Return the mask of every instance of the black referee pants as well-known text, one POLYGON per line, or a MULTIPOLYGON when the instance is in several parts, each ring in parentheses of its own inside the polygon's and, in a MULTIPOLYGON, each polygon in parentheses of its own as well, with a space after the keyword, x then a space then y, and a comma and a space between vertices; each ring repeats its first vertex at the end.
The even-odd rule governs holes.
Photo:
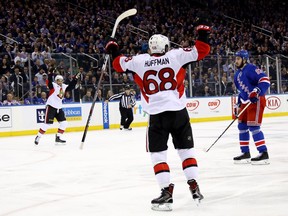
POLYGON ((128 129, 129 128, 131 123, 132 123, 134 119, 133 114, 133 109, 131 108, 125 108, 120 106, 121 121, 121 125, 125 126, 124 127, 124 129, 128 129))

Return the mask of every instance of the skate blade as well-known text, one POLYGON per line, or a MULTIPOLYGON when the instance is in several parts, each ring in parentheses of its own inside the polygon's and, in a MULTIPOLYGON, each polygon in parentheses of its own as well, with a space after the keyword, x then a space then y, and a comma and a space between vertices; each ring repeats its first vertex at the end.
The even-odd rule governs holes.
POLYGON ((234 164, 250 164, 251 163, 251 159, 244 159, 240 160, 234 160, 234 164))
POLYGON ((172 204, 170 203, 165 203, 163 204, 152 204, 151 209, 157 211, 172 211, 172 204))
POLYGON ((56 142, 55 141, 55 145, 60 146, 66 145, 66 143, 56 142))
POLYGON ((264 160, 258 161, 251 161, 251 164, 254 165, 269 165, 270 163, 268 159, 264 160))
POLYGON ((203 200, 204 198, 204 196, 202 195, 194 198, 193 199, 197 207, 200 206, 202 198, 203 200))
POLYGON ((195 203, 197 207, 200 206, 201 202, 201 199, 197 198, 198 199, 194 199, 195 203))

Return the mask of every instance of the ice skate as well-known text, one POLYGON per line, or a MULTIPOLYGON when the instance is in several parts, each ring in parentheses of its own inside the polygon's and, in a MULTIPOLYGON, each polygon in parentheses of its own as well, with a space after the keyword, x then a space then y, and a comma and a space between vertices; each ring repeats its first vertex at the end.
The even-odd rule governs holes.
POLYGON ((128 128, 124 128, 125 131, 131 131, 133 129, 130 127, 128 128))
POLYGON ((192 197, 196 203, 197 207, 199 205, 201 201, 204 197, 201 193, 198 185, 196 181, 197 180, 192 179, 187 182, 190 187, 189 188, 191 192, 192 196, 192 197))
POLYGON ((123 130, 124 126, 122 124, 120 127, 120 130, 123 130))
POLYGON ((268 152, 263 152, 258 155, 258 156, 251 159, 251 164, 254 165, 266 165, 270 164, 269 159, 269 157, 268 152))
POLYGON ((172 207, 173 199, 172 197, 173 193, 174 184, 170 184, 169 187, 168 187, 161 189, 161 195, 157 198, 156 198, 151 201, 152 207, 151 205, 152 210, 161 211, 172 211, 172 207))
POLYGON ((67 141, 60 139, 60 137, 56 135, 55 140, 55 145, 64 145, 67 143, 65 142, 67 141))
POLYGON ((38 136, 37 135, 34 141, 34 144, 37 145, 39 144, 40 137, 38 136))
POLYGON ((246 152, 242 153, 242 154, 238 156, 233 158, 234 162, 234 164, 250 164, 251 162, 251 157, 250 152, 246 152))

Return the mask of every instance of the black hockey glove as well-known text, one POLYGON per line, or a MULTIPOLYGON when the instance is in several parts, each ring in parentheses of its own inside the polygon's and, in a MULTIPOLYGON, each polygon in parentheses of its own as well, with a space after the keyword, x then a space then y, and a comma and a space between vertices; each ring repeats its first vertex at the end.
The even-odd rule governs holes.
POLYGON ((197 33, 198 31, 198 36, 197 40, 201 41, 208 44, 208 39, 211 29, 209 26, 205 25, 199 25, 196 27, 197 33))
POLYGON ((113 40, 112 40, 108 42, 105 47, 105 50, 107 54, 111 54, 113 59, 114 59, 118 56, 120 55, 119 47, 117 43, 118 42, 116 42, 113 40))

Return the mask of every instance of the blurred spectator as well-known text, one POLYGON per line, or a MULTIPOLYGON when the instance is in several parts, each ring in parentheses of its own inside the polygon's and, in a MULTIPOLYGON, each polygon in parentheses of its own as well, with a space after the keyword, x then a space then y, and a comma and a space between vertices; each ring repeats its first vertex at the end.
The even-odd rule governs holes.
POLYGON ((226 95, 227 81, 227 80, 226 76, 222 76, 221 87, 221 96, 226 95))
POLYGON ((73 103, 73 99, 72 99, 70 91, 65 91, 65 93, 64 98, 62 102, 65 103, 73 103))
POLYGON ((32 91, 28 93, 28 97, 24 99, 24 104, 27 105, 33 105, 38 103, 38 99, 35 92, 33 91, 32 91))
POLYGON ((37 98, 37 104, 46 104, 47 100, 47 93, 45 92, 41 92, 41 97, 39 98, 37 98))
POLYGON ((190 96, 190 92, 189 81, 188 80, 184 80, 184 84, 185 92, 187 98, 192 97, 190 96))
POLYGON ((46 82, 43 78, 44 74, 46 77, 47 75, 44 70, 43 68, 40 68, 39 72, 34 75, 38 77, 38 79, 39 85, 42 86, 46 85, 46 82))
POLYGON ((9 90, 10 90, 10 80, 9 82, 10 78, 10 72, 8 71, 7 70, 5 74, 1 76, 1 78, 0 82, 2 83, 4 89, 9 90))
POLYGON ((92 83, 91 83, 89 75, 85 75, 85 77, 83 81, 82 82, 82 87, 86 89, 88 89, 88 86, 91 86, 92 83))
POLYGON ((44 59, 44 63, 39 67, 45 71, 45 73, 48 73, 49 65, 50 62, 49 59, 45 58, 47 59, 44 59))
POLYGON ((112 90, 108 90, 106 95, 105 100, 107 100, 113 95, 114 95, 113 91, 112 90))
POLYGON ((11 50, 11 45, 6 45, 6 47, 3 54, 4 54, 4 58, 6 58, 8 63, 9 64, 13 62, 14 58, 14 54, 11 50))
POLYGON ((288 89, 287 85, 282 85, 281 92, 283 94, 287 94, 288 93, 288 89))
POLYGON ((270 94, 277 94, 277 90, 276 85, 275 83, 271 83, 270 90, 270 94))
POLYGON ((122 85, 126 86, 124 85, 130 85, 131 83, 131 82, 128 77, 127 74, 123 73, 123 76, 122 85))
POLYGON ((96 101, 104 101, 104 99, 102 95, 102 91, 100 88, 97 92, 97 97, 96 101))
POLYGON ((3 101, 3 106, 9 106, 20 105, 20 103, 16 100, 14 99, 14 95, 12 93, 8 93, 7 95, 7 99, 3 101))
POLYGON ((83 67, 79 67, 79 68, 78 72, 81 73, 80 78, 79 78, 81 82, 85 80, 84 79, 86 74, 84 71, 84 68, 83 67))
POLYGON ((90 92, 91 90, 92 97, 94 97, 95 91, 96 93, 97 85, 98 84, 95 76, 93 76, 91 82, 91 86, 89 86, 90 92))
POLYGON ((23 56, 20 51, 18 51, 15 58, 14 59, 15 66, 16 64, 19 60, 21 67, 24 67, 25 63, 28 61, 28 57, 27 56, 23 56))
POLYGON ((39 59, 37 60, 36 61, 32 68, 32 74, 35 75, 40 72, 41 67, 41 63, 39 59))
POLYGON ((37 47, 35 47, 33 52, 32 53, 31 57, 34 62, 37 62, 35 61, 39 60, 41 66, 43 63, 44 57, 40 51, 39 51, 37 47))
MULTIPOLYGON (((280 1, 261 0, 257 1, 227 0, 205 1, 208 7, 200 7, 192 1, 188 1, 184 4, 174 0, 144 1, 131 0, 126 2, 122 7, 127 8, 136 5, 140 8, 147 8, 136 15, 120 23, 115 36, 119 39, 120 50, 126 54, 147 53, 147 35, 143 34, 135 29, 131 32, 131 25, 151 34, 158 33, 166 35, 170 38, 172 47, 178 47, 177 43, 184 47, 191 46, 196 36, 195 26, 199 24, 196 19, 187 19, 187 17, 197 17, 212 25, 212 30, 210 38, 211 48, 211 55, 209 60, 205 60, 192 66, 192 70, 195 76, 193 88, 201 83, 209 84, 210 89, 218 95, 231 94, 226 91, 219 93, 219 78, 227 72, 227 87, 231 81, 231 75, 234 67, 231 55, 239 49, 248 49, 251 55, 276 54, 288 55, 288 32, 286 15, 287 5, 280 1), (246 8, 241 13, 237 12, 239 8, 246 8), (207 71, 208 81, 203 76, 207 71), (220 65, 219 70, 217 66, 218 60, 220 65), (199 70, 201 63, 204 67, 199 70), (269 14, 265 11, 274 11, 269 14), (255 28, 252 24, 259 27, 255 28)), ((81 7, 86 8, 85 14, 71 7, 67 3, 55 4, 53 0, 46 0, 49 7, 43 6, 43 2, 7 0, 2 0, 0 9, 1 19, 1 33, 13 39, 4 39, 1 48, 0 75, 13 68, 19 64, 21 72, 27 64, 20 59, 27 59, 28 53, 32 53, 32 76, 39 73, 41 67, 47 73, 51 65, 44 62, 52 60, 51 53, 59 52, 79 53, 77 57, 79 65, 85 72, 81 78, 82 90, 80 84, 78 90, 78 101, 80 100, 83 89, 87 90, 88 81, 85 76, 87 70, 93 70, 93 74, 89 74, 89 84, 91 84, 90 78, 95 75, 98 82, 103 60, 99 56, 105 53, 104 47, 108 37, 111 33, 113 27, 112 23, 121 12, 119 7, 110 8, 112 1, 98 1, 86 0, 73 2, 81 3, 81 7), (89 53, 100 60, 92 66, 90 59, 80 53, 89 53)), ((133 78, 112 73, 112 84, 131 84, 133 78)), ((57 59, 59 65, 58 69, 64 77, 68 67, 67 62, 57 59)), ((276 65, 272 61, 270 71, 271 79, 276 81, 276 65)), ((259 66, 264 65, 261 58, 250 59, 259 66)), ((109 82, 109 75, 105 73, 101 84, 109 82)), ((197 89, 193 90, 193 94, 202 95, 204 87, 203 85, 201 91, 197 89)), ((119 0, 114 0, 113 5, 124 4, 119 0)), ((113 93, 118 93, 119 89, 113 85, 113 93)), ((9 76, 7 77, 6 85, 9 85, 9 76)), ((285 70, 282 76, 288 76, 285 70)), ((95 86, 93 89, 92 96, 95 92, 95 86)), ((38 82, 42 82, 40 76, 38 82)))
POLYGON ((6 73, 7 69, 9 72, 11 70, 11 66, 10 63, 9 64, 6 58, 3 58, 1 63, 0 66, 0 76, 6 73))
POLYGON ((27 81, 27 79, 22 72, 21 73, 18 67, 15 67, 14 69, 14 73, 10 76, 10 80, 11 86, 15 95, 20 98, 21 96, 22 98, 22 91, 24 91, 24 85, 27 81))
POLYGON ((214 96, 214 95, 211 91, 209 87, 210 86, 205 85, 204 88, 204 95, 205 97, 210 96, 214 96))
POLYGON ((85 95, 83 96, 82 101, 83 103, 88 102, 93 102, 93 99, 91 91, 87 91, 85 95))
POLYGON ((38 77, 36 76, 35 75, 31 84, 32 86, 32 91, 38 92, 38 90, 36 89, 40 88, 41 90, 41 87, 38 81, 38 77))
POLYGON ((226 88, 226 95, 234 95, 238 94, 236 88, 233 81, 233 84, 232 82, 228 82, 226 88))
POLYGON ((7 95, 8 93, 7 88, 6 90, 3 86, 3 84, 0 80, 0 102, 2 102, 7 99, 7 95))
POLYGON ((43 73, 42 82, 42 84, 40 84, 41 88, 41 92, 45 92, 48 93, 49 91, 49 89, 47 85, 48 81, 48 75, 45 73, 43 73))

